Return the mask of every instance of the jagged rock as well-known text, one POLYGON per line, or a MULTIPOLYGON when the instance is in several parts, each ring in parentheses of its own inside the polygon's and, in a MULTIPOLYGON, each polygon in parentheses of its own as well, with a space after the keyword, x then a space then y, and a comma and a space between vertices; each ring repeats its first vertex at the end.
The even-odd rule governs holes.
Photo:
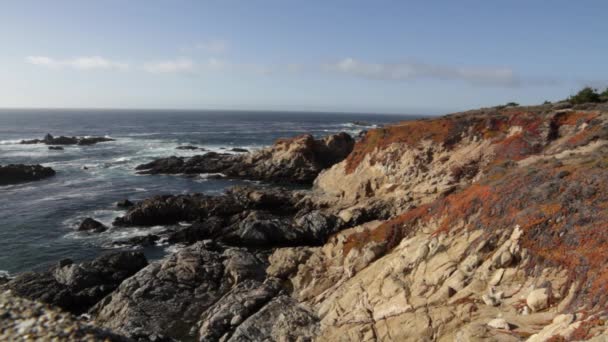
POLYGON ((87 310, 103 297, 115 289, 125 279, 129 277, 147 265, 147 261, 142 253, 136 252, 118 252, 100 256, 92 261, 75 264, 68 260, 63 261, 58 265, 44 272, 27 272, 20 274, 2 287, 13 291, 15 295, 57 306, 73 313, 81 313, 87 310))
POLYGON ((202 155, 189 158, 171 157, 156 160, 150 163, 140 165, 135 169, 144 174, 185 174, 220 173, 231 178, 242 178, 264 180, 278 182, 311 183, 321 170, 329 167, 345 158, 353 148, 354 141, 347 133, 341 133, 316 140, 310 135, 305 135, 290 139, 280 139, 271 147, 247 154, 220 154, 212 152, 202 155))
MULTIPOLYGON (((278 282, 271 280, 263 283, 255 280, 246 280, 236 285, 225 295, 217 302, 203 313, 198 324, 200 327, 198 341, 213 341, 226 340, 240 324, 258 311, 278 294, 281 288, 278 282)), ((253 336, 249 336, 254 340, 258 340, 253 336)))
POLYGON ((319 330, 319 319, 313 312, 290 297, 283 295, 275 298, 267 304, 256 313, 247 319, 236 328, 234 332, 227 341, 231 342, 258 341, 313 341, 317 335, 319 330))
POLYGON ((11 165, 0 166, 0 186, 5 185, 18 184, 18 183, 35 181, 50 177, 55 175, 55 171, 51 168, 38 165, 10 164, 11 165))
POLYGON ((103 232, 107 230, 108 228, 100 222, 95 220, 91 218, 87 218, 78 226, 78 231, 89 231, 97 233, 103 232))
POLYGON ((97 305, 92 311, 98 324, 112 329, 128 336, 160 334, 180 340, 185 339, 190 340, 195 337, 197 323, 203 313, 217 303, 222 298, 242 282, 251 281, 264 282, 267 255, 237 248, 228 248, 209 241, 204 241, 182 249, 162 260, 151 264, 121 284, 119 288, 97 305))
POLYGON ((18 297, 9 292, 0 293, 0 339, 4 341, 70 341, 113 342, 127 342, 132 340, 107 330, 96 327, 79 320, 67 313, 55 310, 43 304, 18 297))
POLYGON ((526 303, 531 310, 535 312, 540 311, 546 309, 549 305, 549 291, 545 288, 534 289, 526 298, 526 303))

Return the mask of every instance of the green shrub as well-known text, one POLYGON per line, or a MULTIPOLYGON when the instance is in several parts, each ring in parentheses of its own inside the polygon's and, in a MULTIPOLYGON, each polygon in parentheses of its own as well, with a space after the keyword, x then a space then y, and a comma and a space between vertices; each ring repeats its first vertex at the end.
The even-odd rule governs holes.
POLYGON ((570 97, 569 101, 573 104, 594 103, 601 102, 600 94, 598 94, 597 90, 590 87, 585 87, 576 94, 570 97))
POLYGON ((601 93, 600 94, 600 100, 603 102, 608 102, 608 88, 607 88, 601 93))
POLYGON ((547 100, 546 99, 543 103, 543 105, 547 105, 552 104, 552 102, 547 100))

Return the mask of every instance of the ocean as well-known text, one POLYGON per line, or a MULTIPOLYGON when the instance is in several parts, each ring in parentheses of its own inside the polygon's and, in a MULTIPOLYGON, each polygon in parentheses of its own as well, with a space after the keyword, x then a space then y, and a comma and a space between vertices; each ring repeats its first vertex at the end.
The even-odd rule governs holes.
MULTIPOLYGON (((36 182, 0 187, 0 273, 7 272, 11 274, 28 270, 40 270, 64 258, 80 261, 94 258, 104 251, 116 249, 112 242, 160 230, 164 227, 141 228, 113 228, 98 234, 77 232, 76 227, 85 217, 91 217, 109 226, 114 218, 123 214, 115 207, 116 202, 127 198, 134 201, 161 194, 172 194, 198 192, 218 194, 228 187, 240 184, 258 183, 245 180, 206 179, 204 175, 194 178, 158 175, 136 175, 134 167, 159 157, 197 155, 205 152, 175 149, 181 145, 195 145, 211 151, 227 152, 236 147, 254 150, 272 144, 277 138, 309 133, 317 137, 343 131, 355 136, 368 127, 352 124, 358 120, 376 126, 416 118, 412 116, 368 114, 234 111, 109 110, 5 110, 0 110, 0 165, 19 163, 48 165, 57 171, 56 176, 36 182), (50 150, 44 144, 28 145, 18 144, 21 139, 41 138, 48 133, 57 136, 107 136, 117 140, 89 146, 65 146, 63 151, 50 150)), ((160 245, 145 248, 144 252, 149 259, 157 259, 170 251, 172 247, 160 245)))

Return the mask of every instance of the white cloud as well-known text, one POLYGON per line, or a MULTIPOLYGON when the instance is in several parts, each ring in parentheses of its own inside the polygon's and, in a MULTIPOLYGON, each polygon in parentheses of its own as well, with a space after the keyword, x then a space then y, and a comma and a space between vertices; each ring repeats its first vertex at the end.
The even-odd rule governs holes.
POLYGON ((195 64, 192 60, 185 58, 177 58, 179 59, 165 61, 146 63, 143 66, 143 70, 152 73, 192 73, 195 69, 195 64))
POLYGON ((218 55, 223 54, 229 49, 229 43, 224 40, 209 40, 209 41, 197 43, 192 45, 181 48, 181 52, 203 51, 207 53, 218 55))
POLYGON ((408 62, 402 63, 365 63, 352 58, 346 58, 337 62, 323 65, 322 69, 328 71, 369 79, 392 80, 398 81, 420 79, 428 79, 459 80, 474 84, 485 85, 510 86, 515 86, 520 85, 521 81, 514 71, 508 68, 463 67, 457 67, 408 62))
POLYGON ((99 56, 89 56, 72 58, 72 59, 59 60, 44 56, 29 56, 25 59, 27 63, 43 67, 59 69, 62 68, 70 68, 78 70, 125 70, 129 68, 129 65, 125 63, 109 60, 99 56))

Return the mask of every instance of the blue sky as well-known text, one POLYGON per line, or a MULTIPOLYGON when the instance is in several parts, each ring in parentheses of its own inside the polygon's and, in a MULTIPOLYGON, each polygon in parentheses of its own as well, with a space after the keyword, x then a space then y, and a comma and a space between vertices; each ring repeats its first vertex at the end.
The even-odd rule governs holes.
POLYGON ((515 101, 523 104, 562 99, 586 84, 603 88, 608 82, 608 34, 608 1, 420 1, 296 0, 136 1, 34 1, 4 1, 0 11, 0 107, 68 107, 311 110, 412 113, 442 113, 515 101))

